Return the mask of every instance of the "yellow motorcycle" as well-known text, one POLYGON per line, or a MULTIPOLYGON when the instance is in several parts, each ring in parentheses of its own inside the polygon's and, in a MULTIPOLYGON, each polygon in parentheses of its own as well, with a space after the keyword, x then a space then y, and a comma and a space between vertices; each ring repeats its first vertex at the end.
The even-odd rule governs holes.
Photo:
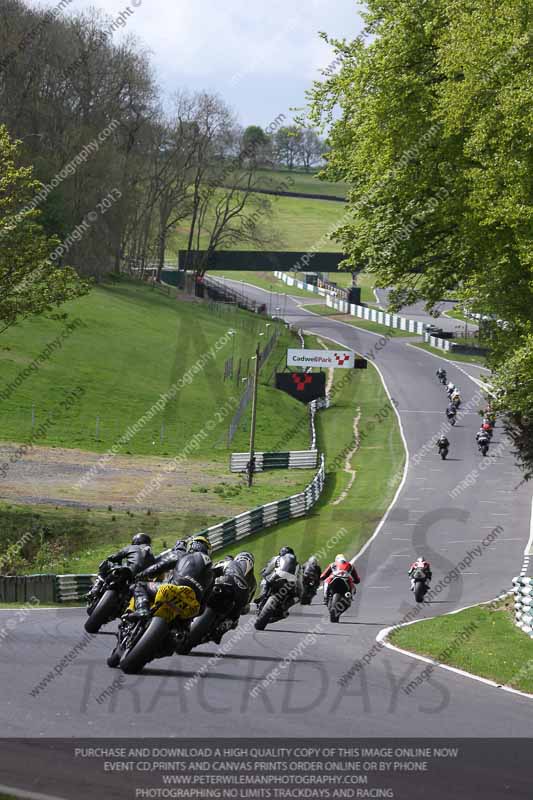
POLYGON ((134 613, 134 600, 133 597, 126 612, 121 619, 118 632, 118 643, 107 660, 108 666, 113 667, 119 666, 127 674, 138 674, 148 662, 154 659, 168 657, 175 653, 181 651, 188 638, 191 620, 198 615, 201 607, 191 586, 165 583, 159 586, 148 615, 138 618, 134 613))

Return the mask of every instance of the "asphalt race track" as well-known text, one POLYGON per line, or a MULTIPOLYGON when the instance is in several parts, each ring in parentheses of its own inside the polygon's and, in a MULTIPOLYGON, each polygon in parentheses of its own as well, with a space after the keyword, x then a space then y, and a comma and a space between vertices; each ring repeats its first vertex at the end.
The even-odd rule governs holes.
MULTIPOLYGON (((217 647, 207 644, 187 656, 157 661, 140 676, 127 676, 106 666, 105 659, 115 640, 109 635, 94 636, 83 645, 85 611, 78 609, 28 611, 4 639, 0 651, 2 737, 215 737, 219 736, 430 737, 523 737, 531 735, 533 701, 439 668, 411 695, 401 689, 423 670, 422 662, 385 649, 373 653, 368 665, 342 687, 338 681, 354 663, 373 650, 378 631, 397 622, 413 607, 406 571, 413 557, 421 553, 433 563, 434 583, 457 565, 469 551, 479 550, 470 567, 433 602, 421 609, 420 617, 437 615, 490 599, 511 588, 511 579, 519 573, 530 532, 531 490, 522 480, 506 448, 499 449, 501 429, 495 431, 491 451, 498 452, 495 462, 482 471, 480 479, 453 499, 448 494, 481 462, 473 438, 479 425, 478 402, 449 435, 451 445, 450 460, 441 462, 434 447, 423 450, 444 420, 445 394, 433 375, 440 362, 463 391, 463 409, 479 388, 465 373, 478 377, 479 370, 467 364, 455 365, 412 347, 406 340, 384 338, 301 310, 298 304, 313 300, 283 298, 284 319, 362 353, 371 354, 398 409, 410 458, 403 485, 379 532, 356 562, 363 581, 355 603, 338 625, 330 625, 321 603, 293 610, 289 619, 258 633, 252 628, 253 617, 242 618, 249 629, 235 647, 223 657, 213 660, 217 647), (300 657, 286 664, 267 691, 250 692, 300 643, 300 657), (80 650, 63 670, 53 668, 81 641, 80 650), (96 700, 116 679, 119 683, 109 700, 96 700), (51 672, 55 676, 33 697, 30 691, 51 672), (493 543, 485 547, 481 541, 498 527, 493 543)), ((245 292, 264 302, 266 293, 248 286, 245 292)), ((4 628, 14 611, 0 611, 0 628, 4 628)))

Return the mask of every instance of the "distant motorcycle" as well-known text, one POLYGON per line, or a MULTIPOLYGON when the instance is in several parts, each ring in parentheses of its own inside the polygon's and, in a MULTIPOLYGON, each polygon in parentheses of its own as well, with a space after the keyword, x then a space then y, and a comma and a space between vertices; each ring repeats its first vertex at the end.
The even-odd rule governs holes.
POLYGON ((449 450, 448 446, 440 445, 439 446, 439 454, 442 460, 444 460, 447 458, 449 450))
POLYGON ((413 571, 412 580, 414 580, 414 594, 416 602, 420 603, 423 602, 425 595, 428 592, 427 577, 423 569, 418 568, 413 571))
POLYGON ((451 426, 455 426, 457 421, 456 416, 456 414, 452 412, 447 410, 446 413, 447 418, 451 426))
POLYGON ((489 448, 489 444, 487 441, 483 441, 479 443, 479 449, 483 456, 485 457, 488 453, 489 448))
POLYGON ((87 612, 89 616, 84 625, 85 630, 89 633, 96 634, 102 626, 120 616, 124 613, 130 598, 130 586, 133 581, 133 574, 130 568, 126 566, 116 566, 111 568, 104 577, 99 593, 87 595, 87 612))
POLYGON ((338 623, 341 615, 350 608, 352 601, 352 583, 348 574, 339 573, 334 575, 328 585, 326 599, 330 617, 330 622, 334 623, 338 623))

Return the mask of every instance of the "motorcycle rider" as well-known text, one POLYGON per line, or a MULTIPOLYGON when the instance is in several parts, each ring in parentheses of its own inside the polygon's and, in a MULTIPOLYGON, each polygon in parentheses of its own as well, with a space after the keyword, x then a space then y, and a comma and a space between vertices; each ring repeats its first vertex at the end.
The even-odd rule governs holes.
POLYGON ((314 554, 303 565, 302 570, 304 579, 307 579, 310 583, 314 583, 317 589, 320 583, 322 571, 317 558, 314 554))
POLYGON ((172 568, 172 574, 167 582, 177 585, 189 586, 193 590, 200 605, 200 613, 204 610, 206 597, 211 589, 214 581, 212 562, 210 556, 212 548, 208 538, 201 535, 196 535, 185 544, 187 549, 183 550, 183 540, 179 540, 169 554, 141 573, 137 574, 137 581, 134 588, 135 608, 135 613, 137 617, 147 616, 161 582, 153 582, 149 580, 172 568))
POLYGON ((450 398, 451 402, 457 406, 461 405, 461 396, 459 387, 455 387, 454 391, 452 393, 450 398))
POLYGON ((438 446, 439 453, 444 449, 449 449, 450 444, 448 439, 447 438, 443 433, 439 438, 436 443, 437 448, 438 446))
POLYGON ((415 570, 422 569, 426 577, 426 584, 428 585, 432 578, 432 572, 430 563, 422 556, 419 556, 411 565, 409 569, 408 574, 411 579, 411 591, 414 591, 415 584, 415 580, 412 576, 415 570))
MULTIPOLYGON (((228 556, 213 566, 213 575, 215 579, 221 577, 232 582, 234 589, 234 604, 227 618, 233 622, 232 628, 236 628, 240 615, 248 613, 252 599, 257 588, 257 583, 254 572, 255 558, 251 553, 244 551, 239 553, 234 557, 228 556)), ((214 636, 213 640, 216 644, 220 644, 221 636, 214 636)))
MULTIPOLYGON (((296 556, 292 547, 288 546, 282 546, 277 556, 272 558, 261 571, 262 580, 260 586, 261 592, 260 596, 256 599, 256 605, 260 610, 266 599, 269 579, 280 566, 281 559, 284 559, 284 565, 286 572, 288 567, 295 576, 299 577, 300 567, 296 556)), ((292 598, 293 604, 297 602, 298 598, 297 593, 292 598)), ((295 592, 299 591, 298 581, 297 579, 295 592)))
POLYGON ((490 439, 489 435, 486 430, 482 427, 476 434, 476 440, 479 450, 481 451, 483 445, 487 444, 487 448, 490 443, 490 439))
POLYGON ((449 381, 446 388, 448 396, 450 399, 455 389, 455 384, 451 381, 449 381))
POLYGON ((449 420, 452 418, 456 417, 457 413, 457 409, 454 403, 450 402, 447 407, 446 410, 446 415, 449 420))
POLYGON ((114 554, 107 557, 99 566, 99 571, 96 579, 92 587, 87 596, 90 599, 97 596, 105 582, 105 578, 113 567, 120 564, 129 567, 133 576, 136 576, 139 572, 153 564, 156 560, 151 548, 151 538, 147 533, 139 532, 133 536, 131 545, 125 547, 114 554))
POLYGON ((436 371, 436 375, 439 380, 443 381, 447 378, 446 371, 441 367, 439 367, 436 371))
POLYGON ((355 585, 360 583, 360 578, 354 565, 346 558, 344 554, 338 554, 335 558, 334 562, 330 563, 320 576, 320 580, 325 582, 323 588, 324 594, 323 598, 324 604, 327 604, 328 592, 329 585, 334 578, 342 574, 348 576, 352 595, 355 594, 355 585))

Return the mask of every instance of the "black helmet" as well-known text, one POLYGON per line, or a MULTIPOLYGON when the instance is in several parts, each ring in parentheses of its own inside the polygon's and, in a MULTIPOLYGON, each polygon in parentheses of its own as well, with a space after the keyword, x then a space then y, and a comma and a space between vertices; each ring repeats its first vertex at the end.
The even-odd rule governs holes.
POLYGON ((290 554, 295 555, 294 551, 291 547, 287 546, 285 546, 280 549, 279 554, 280 557, 286 555, 290 554))
POLYGON ((204 536, 199 535, 192 538, 187 547, 188 552, 200 552, 210 556, 212 548, 211 544, 208 538, 204 536))
POLYGON ((132 539, 132 545, 151 545, 151 538, 148 534, 142 533, 137 533, 132 539))
POLYGON ((183 539, 177 539, 172 549, 175 551, 184 551, 184 553, 187 549, 187 541, 183 539))

